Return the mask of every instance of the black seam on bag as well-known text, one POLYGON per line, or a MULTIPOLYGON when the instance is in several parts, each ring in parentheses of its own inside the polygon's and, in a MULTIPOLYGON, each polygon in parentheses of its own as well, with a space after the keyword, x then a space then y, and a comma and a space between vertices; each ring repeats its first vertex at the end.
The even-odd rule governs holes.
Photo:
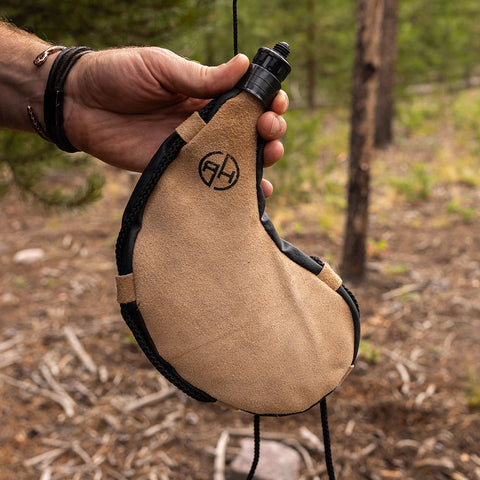
POLYGON ((307 408, 303 410, 289 413, 283 413, 279 414, 279 413, 270 414, 268 413, 260 414, 246 410, 240 410, 253 415, 258 415, 264 417, 279 417, 277 418, 283 417, 300 414, 304 413, 310 410, 316 406, 324 399, 327 397, 336 390, 337 387, 335 387, 323 397, 307 408))
MULTIPOLYGON (((137 184, 124 211, 121 228, 116 242, 116 261, 119 275, 126 275, 133 272, 133 254, 135 242, 142 225, 143 212, 150 196, 167 167, 177 158, 179 152, 186 143, 175 131, 161 145, 144 171, 137 184)), ((147 358, 160 373, 175 386, 188 395, 197 400, 205 402, 215 402, 216 399, 184 380, 169 363, 162 358, 152 340, 136 302, 121 305, 121 312, 124 319, 147 358)), ((207 104, 199 113, 202 119, 207 123, 227 100, 239 94, 242 90, 236 89, 223 96, 216 99, 207 104)))
MULTIPOLYGON (((307 255, 299 249, 288 242, 280 238, 273 224, 265 211, 265 198, 260 184, 263 174, 263 152, 266 141, 259 136, 257 143, 257 158, 256 162, 257 170, 257 195, 260 221, 273 241, 280 250, 283 253, 294 262, 317 275, 321 272, 325 264, 317 257, 307 255)), ((347 303, 350 309, 352 316, 354 328, 354 350, 352 364, 357 356, 360 338, 360 323, 358 303, 352 293, 342 285, 336 290, 347 303)))
POLYGON ((215 99, 210 102, 198 112, 199 116, 207 123, 210 121, 222 105, 228 100, 235 97, 243 91, 239 88, 235 88, 223 95, 215 99))
POLYGON ((134 243, 141 227, 144 208, 159 179, 169 165, 170 165, 186 142, 175 132, 163 143, 146 168, 139 180, 125 209, 122 220, 122 226, 117 239, 116 248, 116 254, 117 266, 119 275, 127 275, 133 271, 132 263, 134 243))
POLYGON ((263 226, 275 244, 280 250, 283 253, 294 262, 316 275, 320 273, 323 267, 302 251, 285 240, 280 238, 274 226, 265 210, 265 198, 260 183, 263 176, 263 154, 266 141, 258 135, 257 144, 256 172, 257 178, 257 198, 259 213, 259 218, 263 226))
POLYGON ((181 377, 176 371, 173 366, 161 357, 149 334, 140 312, 135 301, 125 304, 121 304, 121 308, 122 316, 132 332, 138 344, 148 359, 152 364, 165 378, 182 391, 194 399, 204 402, 214 402, 217 400, 199 389, 195 387, 181 377))
POLYGON ((319 257, 315 256, 311 256, 312 260, 313 260, 318 264, 319 264, 322 270, 323 270, 325 264, 319 257))
POLYGON ((342 284, 337 290, 337 294, 338 292, 346 302, 350 309, 352 315, 354 327, 354 351, 353 355, 352 364, 354 364, 356 357, 358 353, 361 331, 360 324, 360 314, 357 301, 351 292, 342 284))
MULTIPOLYGON (((166 169, 172 162, 186 143, 175 131, 161 145, 144 171, 135 188, 125 209, 122 221, 122 226, 117 240, 116 249, 117 266, 119 275, 126 275, 133 271, 132 265, 133 249, 136 238, 141 228, 141 223, 144 209, 150 195, 166 169)), ((198 113, 207 124, 223 104, 228 100, 238 95, 243 90, 237 89, 231 91, 211 101, 202 109, 198 113)))

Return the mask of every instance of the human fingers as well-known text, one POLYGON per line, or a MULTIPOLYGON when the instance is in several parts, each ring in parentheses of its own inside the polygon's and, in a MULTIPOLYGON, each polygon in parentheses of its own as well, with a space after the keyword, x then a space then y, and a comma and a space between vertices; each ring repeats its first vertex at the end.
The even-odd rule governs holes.
POLYGON ((263 178, 261 181, 261 184, 260 184, 264 194, 265 198, 267 198, 272 195, 273 191, 273 185, 267 180, 263 178))
POLYGON ((276 140, 282 137, 285 133, 287 129, 287 124, 283 117, 279 115, 272 111, 268 111, 261 115, 258 120, 257 124, 257 128, 259 133, 264 139, 268 141, 272 140, 276 140))
POLYGON ((269 167, 273 165, 281 159, 284 153, 284 148, 282 143, 278 140, 274 140, 266 143, 263 156, 264 160, 264 167, 269 167))
POLYGON ((289 106, 289 98, 286 92, 282 90, 280 90, 277 94, 272 103, 270 107, 270 110, 280 115, 283 115, 287 110, 289 106))
POLYGON ((247 70, 249 65, 249 60, 244 54, 238 54, 226 63, 212 67, 203 65, 197 62, 191 61, 177 55, 167 50, 163 50, 161 55, 156 55, 154 50, 149 57, 149 70, 167 90, 192 97, 201 98, 211 98, 231 89, 240 80, 247 70))

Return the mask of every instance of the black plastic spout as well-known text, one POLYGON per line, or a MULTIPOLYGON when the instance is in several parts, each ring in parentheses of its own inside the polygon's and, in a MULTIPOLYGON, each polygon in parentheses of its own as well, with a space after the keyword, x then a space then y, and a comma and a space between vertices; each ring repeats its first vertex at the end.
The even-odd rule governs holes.
POLYGON ((262 47, 258 50, 247 72, 236 86, 250 93, 259 99, 264 105, 268 109, 281 87, 281 83, 291 71, 291 67, 286 59, 290 51, 289 45, 285 42, 280 42, 275 45, 273 49, 262 47))

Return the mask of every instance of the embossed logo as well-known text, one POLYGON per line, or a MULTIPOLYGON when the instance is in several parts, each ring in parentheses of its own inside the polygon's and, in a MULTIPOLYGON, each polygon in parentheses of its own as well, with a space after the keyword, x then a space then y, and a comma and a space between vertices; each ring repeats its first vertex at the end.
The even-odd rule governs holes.
POLYGON ((227 153, 227 154, 218 151, 214 152, 210 152, 202 158, 199 164, 199 175, 205 185, 216 190, 227 190, 235 185, 239 177, 239 167, 237 162, 234 157, 227 153))

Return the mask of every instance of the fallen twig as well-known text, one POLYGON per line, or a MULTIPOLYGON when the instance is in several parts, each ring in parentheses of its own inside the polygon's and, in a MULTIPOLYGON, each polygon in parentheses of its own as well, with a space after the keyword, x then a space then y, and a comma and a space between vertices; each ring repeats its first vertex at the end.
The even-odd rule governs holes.
POLYGON ((66 397, 50 390, 42 388, 25 381, 20 381, 3 374, 0 374, 0 379, 7 383, 16 387, 24 391, 34 394, 38 394, 46 397, 52 400, 61 405, 65 412, 68 417, 72 417, 74 414, 74 410, 71 402, 66 400, 66 397))
POLYGON ((0 343, 0 352, 2 352, 9 349, 17 344, 23 340, 23 335, 19 334, 9 340, 0 343))
POLYGON ((53 391, 63 398, 63 404, 70 405, 68 409, 72 416, 74 412, 74 408, 76 405, 76 403, 65 390, 56 380, 49 369, 46 365, 41 365, 40 370, 43 376, 53 391))
POLYGON ((168 387, 163 389, 158 392, 153 393, 137 400, 124 407, 125 412, 129 413, 135 410, 151 404, 158 403, 165 400, 176 393, 176 389, 168 387))
POLYGON ((224 430, 221 434, 217 443, 215 451, 214 470, 214 480, 225 480, 225 469, 226 447, 229 439, 229 435, 228 431, 224 430))
POLYGON ((86 351, 71 327, 67 326, 64 329, 64 333, 67 339, 71 345, 73 349, 79 358, 90 373, 97 374, 97 367, 90 356, 86 351))
POLYGON ((399 374, 402 381, 401 392, 403 395, 408 396, 410 392, 410 376, 406 367, 401 363, 397 363, 395 366, 399 374))
POLYGON ((383 300, 391 300, 397 297, 420 290, 422 285, 418 284, 407 284, 395 289, 389 291, 383 294, 382 297, 383 300))
POLYGON ((324 445, 318 437, 310 431, 307 427, 303 426, 302 426, 299 431, 300 437, 308 442, 310 447, 322 454, 324 453, 324 445))
POLYGON ((27 467, 35 466, 41 464, 45 467, 51 464, 54 460, 65 452, 67 448, 57 448, 48 451, 26 460, 22 463, 27 467))
POLYGON ((51 478, 51 469, 52 468, 48 467, 44 469, 40 478, 40 480, 50 480, 51 478))

